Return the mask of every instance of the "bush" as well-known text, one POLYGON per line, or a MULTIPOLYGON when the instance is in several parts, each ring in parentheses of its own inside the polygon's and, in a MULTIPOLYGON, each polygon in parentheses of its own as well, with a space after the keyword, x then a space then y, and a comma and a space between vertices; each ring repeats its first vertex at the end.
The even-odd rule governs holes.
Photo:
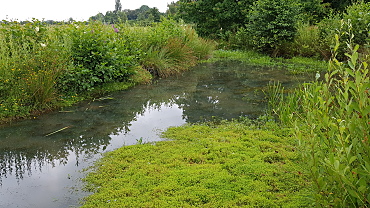
MULTIPOLYGON (((354 48, 349 48, 353 53, 347 54, 348 62, 340 62, 334 57, 330 62, 328 71, 325 75, 323 81, 305 84, 301 88, 290 94, 284 99, 280 93, 273 92, 276 98, 272 99, 273 111, 278 112, 279 118, 283 123, 293 127, 301 145, 301 151, 311 170, 310 174, 316 189, 316 201, 318 206, 329 207, 368 207, 370 203, 370 160, 369 156, 370 108, 370 87, 368 61, 363 60, 358 52, 359 45, 354 48)), ((334 53, 339 47, 339 37, 336 36, 336 44, 334 48, 334 53)))
POLYGON ((347 24, 344 32, 346 32, 348 36, 349 34, 353 34, 353 43, 356 44, 363 45, 367 42, 369 38, 370 20, 370 2, 365 4, 363 0, 359 2, 355 3, 347 8, 345 13, 343 17, 344 21, 351 23, 349 24, 351 25, 347 24))
POLYGON ((338 15, 331 16, 321 21, 318 25, 320 32, 320 36, 322 48, 322 54, 326 57, 330 57, 332 49, 333 49, 336 43, 334 36, 338 33, 340 37, 340 46, 336 52, 337 52, 336 58, 340 60, 346 59, 345 53, 350 51, 348 51, 347 43, 351 42, 351 44, 360 44, 360 51, 364 51, 365 47, 362 47, 368 43, 369 37, 370 11, 370 3, 364 3, 363 0, 348 7, 342 18, 338 15))
POLYGON ((318 57, 323 54, 319 52, 322 51, 320 41, 319 31, 317 26, 312 26, 308 24, 306 24, 300 23, 297 28, 297 32, 292 42, 286 43, 284 44, 280 47, 282 52, 283 50, 285 54, 289 56, 293 56, 314 57, 318 57))
POLYGON ((71 35, 73 43, 71 51, 71 58, 74 67, 64 74, 59 81, 61 89, 66 92, 74 92, 91 91, 94 87, 105 83, 117 81, 124 81, 129 75, 133 73, 130 69, 130 66, 134 65, 134 56, 131 55, 125 45, 125 41, 116 33, 112 27, 108 27, 100 23, 94 23, 87 25, 70 25, 71 35))
POLYGON ((251 11, 248 17, 250 22, 246 25, 249 36, 249 40, 247 39, 246 41, 250 41, 249 45, 253 46, 253 48, 273 55, 277 55, 278 49, 284 42, 293 40, 296 33, 296 28, 299 18, 300 7, 298 1, 294 0, 282 0, 278 1, 272 0, 258 0, 252 7, 251 11))
POLYGON ((151 27, 131 27, 124 31, 125 36, 129 37, 140 48, 142 52, 138 54, 140 64, 155 76, 164 77, 181 72, 195 65, 197 60, 205 59, 209 57, 215 46, 214 42, 205 40, 199 37, 198 36, 193 28, 182 25, 170 19, 162 19, 162 22, 151 27))
POLYGON ((16 116, 27 114, 29 110, 48 108, 57 100, 58 96, 56 88, 56 79, 67 67, 69 48, 69 38, 62 33, 57 27, 49 27, 40 21, 34 20, 33 21, 22 25, 16 22, 4 22, 0 27, 0 80, 0 94, 1 96, 0 103, 3 109, 0 113, 0 117, 16 116))

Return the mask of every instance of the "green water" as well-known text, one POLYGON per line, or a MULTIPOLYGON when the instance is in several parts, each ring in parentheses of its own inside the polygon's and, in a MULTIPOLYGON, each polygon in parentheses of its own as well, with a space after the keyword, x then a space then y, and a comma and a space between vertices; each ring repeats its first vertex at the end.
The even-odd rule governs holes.
POLYGON ((88 167, 105 152, 113 150, 122 146, 135 144, 139 141, 148 142, 164 140, 160 136, 160 132, 171 126, 178 126, 183 124, 215 119, 230 119, 245 116, 255 118, 264 113, 266 102, 263 91, 269 82, 281 82, 283 86, 293 86, 300 82, 307 81, 310 77, 292 75, 283 70, 264 68, 252 67, 233 61, 201 64, 190 71, 177 76, 155 81, 153 84, 135 87, 127 91, 117 92, 104 97, 84 102, 78 105, 43 115, 31 120, 22 121, 0 127, 0 207, 71 207, 78 206, 80 199, 87 194, 81 190, 82 184, 80 179, 84 174, 81 170, 88 167))

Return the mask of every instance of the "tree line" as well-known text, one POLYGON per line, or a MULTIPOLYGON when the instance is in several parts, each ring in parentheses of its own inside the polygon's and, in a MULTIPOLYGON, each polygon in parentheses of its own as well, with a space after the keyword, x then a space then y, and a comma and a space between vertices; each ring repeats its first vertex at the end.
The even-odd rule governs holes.
POLYGON ((143 5, 139 8, 134 10, 126 9, 122 10, 122 5, 120 1, 121 0, 116 0, 115 7, 116 8, 112 11, 107 11, 104 15, 103 13, 99 13, 89 18, 89 21, 100 21, 107 24, 112 24, 126 22, 128 21, 133 22, 143 22, 147 23, 156 22, 160 22, 160 18, 165 14, 161 12, 155 7, 151 8, 147 5, 143 5))

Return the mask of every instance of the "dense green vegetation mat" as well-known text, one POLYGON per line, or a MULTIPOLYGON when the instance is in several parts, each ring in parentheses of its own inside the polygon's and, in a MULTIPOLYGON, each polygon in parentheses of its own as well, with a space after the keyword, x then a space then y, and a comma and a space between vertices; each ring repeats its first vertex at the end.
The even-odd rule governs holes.
POLYGON ((87 198, 83 207, 239 207, 309 207, 311 202, 309 197, 310 187, 302 162, 295 146, 295 139, 291 137, 289 129, 278 129, 275 124, 268 124, 262 129, 250 124, 248 120, 243 122, 223 122, 217 125, 188 125, 169 129, 164 134, 168 141, 127 146, 106 154, 104 158, 97 163, 94 170, 87 176, 88 188, 95 193, 87 198))

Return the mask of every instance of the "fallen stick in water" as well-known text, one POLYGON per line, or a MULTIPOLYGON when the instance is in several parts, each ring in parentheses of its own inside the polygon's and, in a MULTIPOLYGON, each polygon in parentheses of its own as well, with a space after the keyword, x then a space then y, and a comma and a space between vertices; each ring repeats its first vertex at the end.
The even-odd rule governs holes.
POLYGON ((57 133, 62 131, 71 127, 72 126, 69 126, 62 128, 56 131, 50 133, 44 136, 47 137, 57 133))

